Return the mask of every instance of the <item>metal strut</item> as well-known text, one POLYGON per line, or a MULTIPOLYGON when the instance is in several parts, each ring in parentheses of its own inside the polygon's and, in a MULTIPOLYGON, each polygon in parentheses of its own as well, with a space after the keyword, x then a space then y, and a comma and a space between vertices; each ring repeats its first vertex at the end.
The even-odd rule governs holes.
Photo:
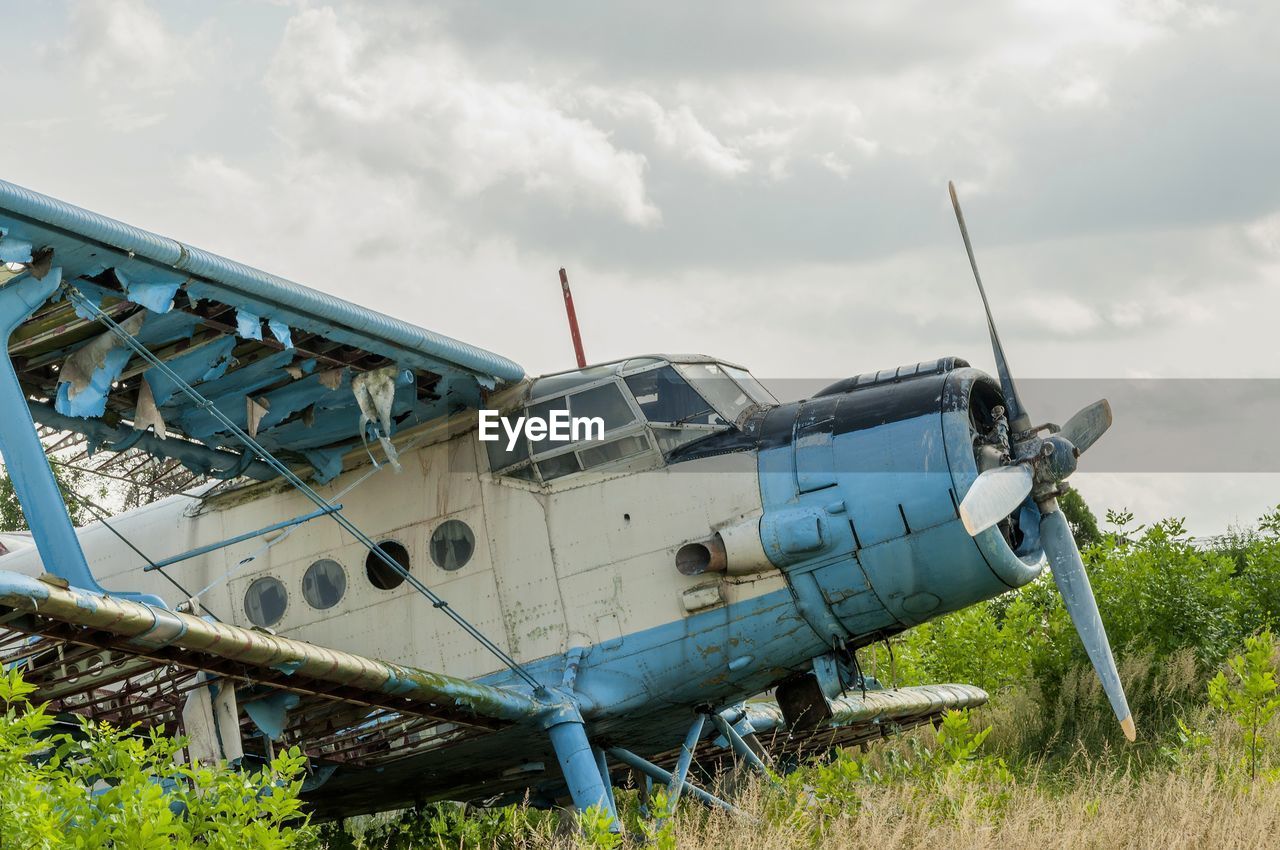
POLYGON ((769 769, 728 720, 718 713, 712 713, 710 718, 718 731, 726 740, 736 755, 765 776, 769 776, 769 769))
POLYGON ((676 769, 668 788, 670 807, 673 811, 683 790, 687 784, 687 775, 692 762, 694 752, 701 737, 705 721, 705 714, 696 714, 684 741, 676 764, 676 769))
MULTIPOLYGON (((614 747, 609 749, 608 753, 620 762, 643 773, 647 777, 670 786, 675 780, 672 774, 641 757, 625 749, 614 747)), ((683 790, 708 806, 718 807, 734 813, 741 813, 739 809, 731 804, 690 783, 685 779, 680 783, 683 790)), ((668 805, 674 809, 674 801, 668 805)))
MULTIPOLYGON (((0 449, 45 570, 65 578, 73 585, 104 595, 108 592, 94 579, 67 510, 65 502, 28 410, 26 396, 8 353, 8 342, 14 329, 44 303, 61 283, 61 267, 52 267, 40 278, 29 272, 8 282, 0 291, 0 343, 5 347, 0 362, 0 429, 0 449)), ((155 595, 116 593, 115 595, 139 600, 164 608, 164 603, 155 595)))
POLYGON ((608 776, 607 765, 601 764, 602 754, 590 744, 582 719, 576 708, 567 706, 552 713, 544 723, 575 807, 582 811, 597 806, 613 819, 611 831, 620 831, 620 823, 608 776))
POLYGON ((540 692, 544 688, 522 666, 463 617, 451 608, 449 604, 399 564, 330 503, 204 397, 162 360, 157 357, 75 287, 64 282, 62 286, 69 300, 92 315, 135 353, 158 369, 200 408, 220 422, 230 433, 318 507, 322 509, 372 553, 432 603, 534 690, 540 692))
POLYGON ((197 557, 204 554, 277 531, 304 523, 327 514, 341 511, 343 506, 339 504, 332 507, 319 509, 310 513, 272 524, 259 529, 241 534, 213 543, 192 549, 177 555, 154 562, 149 561, 144 571, 160 570, 164 567, 197 557))

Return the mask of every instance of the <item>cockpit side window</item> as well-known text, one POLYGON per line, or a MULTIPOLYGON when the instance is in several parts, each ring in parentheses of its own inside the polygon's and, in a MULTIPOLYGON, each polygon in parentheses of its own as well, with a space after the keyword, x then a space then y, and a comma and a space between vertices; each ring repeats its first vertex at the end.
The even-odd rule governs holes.
MULTIPOLYGON (((550 422, 553 413, 557 411, 569 412, 569 397, 561 396, 530 405, 524 413, 529 418, 550 422)), ((571 439, 557 440, 549 438, 538 442, 532 447, 535 454, 543 453, 557 447, 567 445, 571 439)))
POLYGON ((601 427, 588 426, 576 432, 569 428, 565 439, 552 439, 550 435, 534 443, 522 434, 511 451, 506 451, 506 440, 490 442, 487 447, 491 471, 503 470, 502 475, 530 480, 548 481, 629 458, 648 450, 649 441, 619 383, 615 381, 537 402, 528 406, 522 415, 550 422, 553 412, 564 411, 574 420, 600 420, 601 427))
MULTIPOLYGON (((504 434, 499 439, 486 442, 489 463, 490 469, 495 471, 505 469, 528 459, 528 442, 522 437, 516 440, 509 452, 507 448, 508 442, 504 434)), ((528 478, 532 476, 528 474, 508 473, 517 475, 517 477, 528 478)))
POLYGON ((603 431, 608 432, 629 424, 636 418, 617 383, 608 383, 570 396, 570 412, 573 417, 600 418, 603 422, 603 431))

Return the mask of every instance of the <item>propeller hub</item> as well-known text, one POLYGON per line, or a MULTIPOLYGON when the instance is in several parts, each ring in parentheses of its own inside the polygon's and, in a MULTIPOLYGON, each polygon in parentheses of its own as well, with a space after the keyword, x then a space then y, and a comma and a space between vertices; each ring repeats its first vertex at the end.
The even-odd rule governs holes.
POLYGON ((1042 478, 1048 482, 1057 483, 1063 481, 1076 470, 1078 454, 1076 447, 1065 437, 1056 434, 1043 439, 1041 451, 1041 458, 1037 464, 1037 470, 1042 478))

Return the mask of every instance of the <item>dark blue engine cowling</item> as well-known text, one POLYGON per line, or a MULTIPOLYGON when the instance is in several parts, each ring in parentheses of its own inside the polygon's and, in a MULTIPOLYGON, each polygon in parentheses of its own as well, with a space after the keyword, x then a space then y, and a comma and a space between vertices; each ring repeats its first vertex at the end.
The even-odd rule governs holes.
MULTIPOLYGON (((827 640, 861 644, 1026 584, 1038 575, 1045 562, 1034 535, 1011 541, 996 527, 971 539, 958 518, 958 504, 978 473, 970 422, 989 421, 990 408, 1002 402, 997 381, 954 360, 940 361, 906 376, 895 375, 883 381, 842 382, 822 396, 773 408, 748 428, 758 450, 759 475, 764 511, 759 528, 766 555, 787 573, 796 602, 808 622, 827 640)), ((1022 526, 1033 530, 1039 520, 1030 504, 1023 509, 1022 526)))

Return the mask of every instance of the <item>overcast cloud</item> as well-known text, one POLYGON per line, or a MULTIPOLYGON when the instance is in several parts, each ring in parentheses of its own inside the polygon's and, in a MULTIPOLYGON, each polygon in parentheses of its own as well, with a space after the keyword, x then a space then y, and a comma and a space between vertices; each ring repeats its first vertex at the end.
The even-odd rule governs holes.
MULTIPOLYGON (((952 353, 991 367, 984 323, 946 197, 946 180, 957 180, 1006 347, 1019 377, 1280 377, 1275 328, 1280 311, 1280 61, 1280 6, 1184 2, 816 3, 357 3, 94 0, 34 4, 0 0, 6 19, 6 130, 0 140, 3 178, 221 253, 513 357, 534 374, 573 365, 555 279, 559 265, 569 269, 589 357, 594 361, 652 350, 709 352, 748 364, 763 379, 837 377, 952 353)), ((1083 473, 1075 481, 1096 507, 1127 505, 1144 518, 1185 513, 1196 532, 1212 533, 1280 501, 1280 476, 1083 473)), ((1071 409, 1042 411, 1061 422, 1071 409)))

